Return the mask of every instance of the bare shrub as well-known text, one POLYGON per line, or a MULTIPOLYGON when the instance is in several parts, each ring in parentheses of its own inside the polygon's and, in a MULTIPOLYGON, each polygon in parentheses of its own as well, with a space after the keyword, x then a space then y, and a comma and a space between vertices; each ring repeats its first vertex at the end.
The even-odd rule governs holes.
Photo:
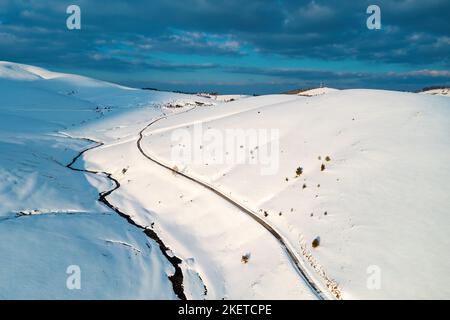
POLYGON ((242 263, 247 264, 249 261, 250 257, 250 253, 246 253, 246 254, 242 256, 241 261, 242 263))
POLYGON ((319 246, 320 244, 320 238, 318 235, 312 242, 312 247, 315 248, 319 246))

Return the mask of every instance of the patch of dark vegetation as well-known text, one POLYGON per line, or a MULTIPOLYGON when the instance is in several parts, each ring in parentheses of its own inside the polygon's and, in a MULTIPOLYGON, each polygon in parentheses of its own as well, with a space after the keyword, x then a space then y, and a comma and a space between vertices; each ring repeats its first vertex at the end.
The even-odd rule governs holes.
POLYGON ((298 167, 296 170, 296 175, 297 177, 301 176, 303 172, 303 168, 302 167, 298 167))
POLYGON ((242 256, 241 261, 242 263, 247 264, 249 261, 251 255, 249 254, 251 253, 246 253, 246 254, 242 256))
POLYGON ((324 171, 326 168, 324 164, 322 164, 321 167, 321 171, 324 171))
POLYGON ((282 94, 294 95, 307 91, 314 89, 316 88, 310 87, 306 88, 303 88, 290 90, 285 92, 282 92, 282 94))
POLYGON ((417 92, 415 93, 422 92, 431 90, 442 89, 450 89, 450 86, 446 85, 434 85, 436 86, 431 86, 425 87, 414 92, 417 92))
POLYGON ((172 105, 174 104, 169 104, 164 107, 169 108, 183 108, 183 105, 178 104, 172 105))
POLYGON ((313 248, 317 248, 320 244, 320 238, 318 235, 312 242, 312 246, 313 248))

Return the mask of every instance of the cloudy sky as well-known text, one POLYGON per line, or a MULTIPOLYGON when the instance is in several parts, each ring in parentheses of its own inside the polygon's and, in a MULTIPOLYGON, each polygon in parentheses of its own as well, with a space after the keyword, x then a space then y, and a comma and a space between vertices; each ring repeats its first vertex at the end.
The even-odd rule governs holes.
POLYGON ((0 60, 4 60, 36 65, 54 70, 81 74, 136 87, 155 87, 161 89, 192 91, 216 91, 224 93, 272 93, 298 88, 325 85, 340 88, 377 88, 403 90, 415 90, 425 86, 450 84, 450 0, 383 0, 379 1, 351 0, 334 1, 318 0, 170 0, 99 1, 89 0, 67 2, 62 0, 0 0, 0 60), (81 7, 81 30, 68 30, 66 26, 66 9, 71 3, 81 7), (367 7, 376 3, 381 9, 382 30, 370 30, 366 27, 367 7))

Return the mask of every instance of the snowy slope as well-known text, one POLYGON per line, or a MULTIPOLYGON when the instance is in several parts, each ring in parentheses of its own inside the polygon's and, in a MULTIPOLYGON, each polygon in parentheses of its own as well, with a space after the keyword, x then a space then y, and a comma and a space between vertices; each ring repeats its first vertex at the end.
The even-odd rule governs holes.
MULTIPOLYGON (((144 150, 172 166, 176 165, 184 172, 213 185, 259 213, 261 217, 280 230, 310 263, 311 268, 322 274, 322 281, 337 280, 343 298, 450 298, 448 271, 450 263, 447 249, 450 244, 448 236, 450 195, 450 102, 444 97, 419 96, 415 94, 369 90, 344 90, 313 98, 300 97, 282 101, 277 96, 252 98, 215 109, 194 111, 159 123, 146 135, 144 150), (262 175, 261 164, 213 163, 209 161, 177 162, 172 153, 173 138, 178 129, 189 130, 194 137, 195 123, 201 123, 204 129, 211 128, 224 133, 228 128, 261 129, 279 129, 279 168, 273 175, 262 175), (380 271, 380 289, 367 284, 372 273, 380 271), (314 249, 311 244, 318 235, 321 241, 320 246, 314 249), (303 167, 303 173, 296 177, 297 167, 303 167), (261 103, 271 99, 275 100, 268 104, 261 103)), ((244 147, 248 160, 256 149, 247 143, 244 147)), ((200 142, 206 151, 213 141, 205 139, 200 142)), ((229 151, 234 147, 225 144, 223 150, 229 151)), ((195 150, 199 145, 185 145, 195 150)))
POLYGON ((335 295, 342 299, 449 298, 448 211, 450 204, 449 167, 450 103, 446 97, 373 90, 328 90, 307 96, 275 95, 239 98, 229 102, 203 97, 133 89, 79 76, 56 73, 39 68, 0 61, 0 268, 0 298, 124 298, 177 299, 169 277, 176 271, 167 256, 180 258, 184 294, 190 299, 315 299, 320 298, 310 284, 309 279, 329 298, 335 295), (196 136, 198 131, 226 135, 227 130, 273 131, 279 133, 268 140, 219 142, 219 152, 244 154, 245 162, 216 161, 219 154, 209 154, 215 135, 196 136), (280 236, 298 259, 307 279, 302 276, 279 241, 260 223, 231 202, 177 172, 206 183, 251 211, 280 236), (66 270, 69 265, 79 265, 82 271, 82 291, 66 289, 66 270), (102 142, 100 146, 86 152, 75 162, 73 168, 110 173, 111 179, 105 175, 74 171, 66 167, 79 152, 96 144, 83 138, 102 142), (121 185, 106 198, 109 203, 130 219, 125 219, 98 200, 99 193, 115 188, 117 183, 121 185), (185 162, 173 156, 173 150, 192 150, 201 157, 185 162), (157 242, 146 236, 138 226, 149 228, 171 251, 163 254, 157 242), (194 139, 179 142, 180 133, 194 139), (318 236, 321 244, 313 249, 312 243, 318 236))
POLYGON ((450 88, 441 88, 437 89, 433 89, 427 90, 420 92, 420 94, 427 94, 432 95, 445 96, 450 97, 450 88))
MULTIPOLYGON (((177 298, 168 277, 174 273, 173 267, 162 254, 157 243, 148 237, 140 230, 97 201, 99 192, 111 189, 113 183, 101 175, 85 174, 69 170, 66 166, 79 152, 92 144, 83 140, 69 138, 63 132, 82 123, 91 123, 119 116, 129 109, 146 109, 149 118, 161 114, 161 109, 154 104, 175 100, 185 96, 163 93, 152 94, 78 76, 60 74, 29 66, 0 61, 0 225, 1 248, 0 269, 0 298, 64 299, 111 298, 177 298), (78 265, 81 270, 82 290, 68 290, 66 286, 66 269, 71 265, 78 265)), ((77 166, 83 166, 82 159, 77 162, 77 166)))
POLYGON ((325 87, 319 87, 321 88, 317 88, 304 91, 303 91, 297 94, 299 95, 302 96, 314 96, 326 94, 332 92, 338 91, 337 89, 325 87))
POLYGON ((173 273, 172 266, 162 257, 157 248, 142 232, 124 223, 123 219, 113 214, 101 214, 94 212, 68 214, 58 213, 36 216, 27 216, 0 222, 0 250, 2 254, 0 261, 1 268, 0 279, 0 299, 171 299, 176 299, 170 284, 167 280, 167 274, 173 273), (68 268, 74 265, 79 266, 81 273, 81 290, 68 290, 66 286, 68 268))
POLYGON ((184 294, 189 298, 315 298, 313 293, 302 281, 276 242, 260 228, 235 209, 217 199, 212 199, 203 189, 171 182, 171 174, 150 165, 137 151, 135 144, 139 131, 151 121, 162 115, 187 111, 195 105, 207 110, 212 107, 211 99, 177 94, 136 90, 77 76, 53 73, 37 68, 9 63, 2 63, 0 106, 2 152, 0 158, 0 169, 3 173, 0 188, 3 201, 0 205, 2 236, 13 243, 22 238, 20 246, 4 242, 4 258, 0 259, 3 276, 0 280, 3 298, 176 298, 168 278, 174 271, 154 241, 144 236, 140 230, 97 201, 98 193, 113 188, 114 184, 103 175, 74 172, 65 167, 79 152, 93 145, 79 138, 91 138, 106 144, 84 154, 75 164, 76 168, 110 172, 122 187, 107 197, 109 202, 127 214, 140 226, 153 229, 176 256, 182 259, 180 266, 183 273, 184 294), (186 216, 186 203, 173 203, 175 207, 162 210, 156 203, 150 202, 164 194, 179 197, 179 192, 196 197, 197 215, 186 216), (85 285, 81 291, 70 291, 65 286, 67 265, 80 265, 85 285), (248 252, 254 253, 262 252, 250 260, 254 261, 246 266, 240 259, 248 252), (205 216, 205 225, 221 227, 209 229, 198 224, 199 215, 205 216), (131 169, 130 161, 142 161, 137 170, 131 169), (212 214, 208 221, 203 210, 209 207, 212 214), (184 224, 180 229, 180 220, 171 220, 174 211, 184 224), (135 180, 141 179, 131 190, 126 187, 135 180), (222 215, 225 210, 235 217, 230 219, 222 215), (274 256, 266 263, 267 255, 274 256), (150 178, 152 189, 147 186, 150 178), (58 277, 50 279, 56 273, 58 277))
POLYGON ((226 102, 230 102, 242 99, 249 97, 250 96, 244 95, 223 95, 215 94, 203 93, 199 93, 198 96, 203 97, 209 98, 217 101, 226 102))
MULTIPOLYGON (((146 119, 145 111, 130 112, 126 118, 111 119, 125 125, 107 124, 117 129, 112 131, 102 130, 103 124, 88 124, 71 130, 68 134, 77 136, 84 135, 94 139, 106 141, 105 145, 86 154, 84 160, 89 170, 107 170, 121 183, 121 188, 111 195, 113 203, 127 212, 141 225, 151 226, 178 257, 183 260, 182 267, 185 273, 200 280, 201 288, 205 287, 207 292, 205 296, 199 295, 197 290, 193 297, 211 299, 268 299, 316 299, 315 295, 296 272, 284 251, 270 234, 239 210, 203 188, 183 180, 145 158, 136 147, 138 137, 136 133, 145 128, 151 119, 146 119), (242 263, 242 257, 250 254, 250 263, 242 263), (128 134, 133 127, 135 134, 128 134)), ((199 106, 195 109, 191 106, 168 117, 168 119, 191 114, 189 110, 199 110, 206 112, 214 112, 215 107, 199 106)), ((261 98, 254 106, 260 105, 271 101, 293 99, 289 96, 275 96, 265 101, 261 98)), ((228 106, 231 113, 234 107, 232 103, 221 105, 228 106)), ((198 288, 199 284, 194 283, 194 287, 198 288)), ((174 110, 163 109, 168 112, 174 110)))

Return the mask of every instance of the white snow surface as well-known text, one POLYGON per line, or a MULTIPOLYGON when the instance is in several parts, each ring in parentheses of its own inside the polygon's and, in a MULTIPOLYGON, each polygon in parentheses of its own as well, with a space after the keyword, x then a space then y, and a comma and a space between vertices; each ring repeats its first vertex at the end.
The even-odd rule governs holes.
MULTIPOLYGON (((65 167, 79 152, 94 144, 80 138, 88 138, 105 144, 87 152, 74 164, 78 168, 111 173, 122 185, 108 197, 109 202, 130 216, 136 224, 153 229, 161 239, 182 262, 184 292, 189 299, 317 299, 315 295, 295 270, 287 255, 272 235, 240 210, 208 190, 156 164, 143 156, 137 148, 139 132, 155 119, 167 115, 144 132, 141 146, 147 155, 211 185, 252 210, 280 233, 302 260, 305 270, 322 288, 334 280, 343 299, 450 298, 448 239, 450 196, 450 101, 445 97, 375 90, 342 90, 311 97, 283 95, 248 97, 227 103, 202 97, 133 89, 79 76, 55 73, 40 68, 0 61, 0 253, 0 298, 118 299, 122 298, 177 299, 168 276, 175 272, 155 242, 137 228, 97 201, 99 192, 112 189, 114 185, 105 176, 72 171, 65 167), (225 133, 227 129, 274 129, 279 131, 278 167, 272 175, 262 175, 260 163, 210 163, 203 161, 183 163, 173 158, 174 136, 181 129, 194 135, 195 125, 225 133), (82 272, 82 290, 68 290, 66 268, 77 264, 82 272), (320 236, 320 246, 312 249, 311 242, 320 236), (164 108, 170 104, 182 104, 183 108, 164 108), (300 176, 295 173, 298 167, 304 168, 300 176), (247 263, 241 262, 244 255, 250 257, 247 263)), ((249 159, 265 145, 244 142, 241 149, 249 159)), ((208 141, 195 142, 183 148, 208 150, 208 141)), ((222 147, 226 151, 232 146, 226 142, 222 147)))
MULTIPOLYGON (((74 172, 65 167, 78 153, 92 144, 83 140, 69 138, 64 132, 83 123, 89 123, 119 116, 129 110, 146 109, 149 118, 160 114, 160 110, 155 107, 155 103, 177 99, 184 96, 163 93, 153 94, 82 77, 55 73, 39 68, 6 62, 0 62, 0 268, 0 299, 177 299, 168 278, 174 271, 172 266, 161 253, 159 246, 138 228, 133 226, 97 201, 99 192, 111 189, 113 184, 103 176, 74 172), (69 290, 65 284, 69 276, 66 272, 71 265, 79 266, 81 273, 81 290, 69 290)), ((84 166, 82 157, 75 166, 84 166)))
MULTIPOLYGON (((211 184, 251 208, 279 230, 300 252, 302 244, 313 256, 311 267, 321 266, 325 275, 338 283, 343 299, 449 298, 450 261, 447 249, 450 243, 448 235, 450 198, 450 103, 447 98, 396 92, 369 90, 343 90, 312 98, 275 96, 253 98, 212 109, 197 110, 160 122, 147 135, 145 150, 171 165, 176 165, 191 175, 211 184), (204 128, 214 128, 224 133, 227 128, 260 129, 278 128, 280 132, 279 149, 279 168, 274 175, 262 175, 259 164, 213 164, 205 162, 179 163, 173 160, 171 152, 172 134, 178 128, 194 131, 193 123, 201 123, 204 128), (310 246, 315 237, 320 237, 322 243, 315 250, 310 246), (303 167, 303 173, 296 177, 297 167, 303 167), (372 275, 380 274, 378 286, 372 275)), ((243 147, 249 159, 258 151, 248 141, 243 147)), ((204 150, 208 150, 208 141, 202 141, 204 150)))
POLYGON ((433 89, 427 90, 420 92, 420 94, 424 94, 433 95, 443 96, 450 97, 450 88, 441 88, 437 89, 433 89))
POLYGON ((320 88, 316 88, 300 92, 298 95, 303 96, 316 96, 325 94, 337 91, 339 90, 337 89, 326 87, 318 87, 320 88))

